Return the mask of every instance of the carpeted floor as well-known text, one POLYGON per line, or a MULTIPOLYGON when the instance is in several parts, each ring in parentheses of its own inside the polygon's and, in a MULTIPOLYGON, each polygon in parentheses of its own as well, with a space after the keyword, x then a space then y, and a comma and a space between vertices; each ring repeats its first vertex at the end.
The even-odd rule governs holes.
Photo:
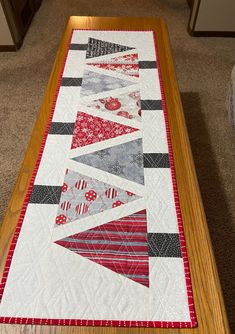
POLYGON ((235 62, 235 39, 211 38, 193 38, 188 35, 186 28, 189 15, 189 10, 186 0, 89 0, 44 0, 41 7, 34 18, 20 51, 16 53, 0 53, 0 124, 1 128, 0 143, 0 191, 1 195, 0 208, 1 217, 5 210, 12 191, 43 96, 61 36, 69 15, 113 16, 163 16, 168 23, 175 62, 189 134, 204 204, 227 309, 231 325, 231 329, 235 331, 235 225, 235 208, 234 204, 235 184, 235 135, 228 121, 225 109, 225 99, 227 87, 232 67, 235 62))

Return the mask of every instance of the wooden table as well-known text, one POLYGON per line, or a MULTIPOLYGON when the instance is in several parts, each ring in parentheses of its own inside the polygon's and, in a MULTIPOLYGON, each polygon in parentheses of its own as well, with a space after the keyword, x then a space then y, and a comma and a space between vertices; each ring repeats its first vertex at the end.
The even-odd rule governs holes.
POLYGON ((0 269, 2 274, 8 249, 18 218, 38 153, 41 142, 42 135, 46 126, 51 107, 70 34, 72 28, 89 29, 152 30, 156 31, 160 62, 165 90, 168 115, 171 132, 171 137, 175 161, 176 174, 184 223, 184 227, 191 272, 195 305, 198 322, 198 328, 190 329, 163 329, 129 328, 55 327, 23 325, 0 325, 0 333, 18 334, 23 333, 63 333, 70 334, 78 333, 83 334, 87 333, 92 334, 98 333, 107 334, 124 334, 131 333, 136 334, 159 333, 181 334, 185 333, 196 334, 218 334, 229 333, 229 329, 222 295, 207 225, 203 208, 190 146, 177 82, 171 53, 166 25, 163 19, 147 18, 140 18, 76 17, 71 17, 66 28, 57 54, 44 99, 20 172, 18 179, 11 198, 5 218, 2 225, 0 239, 0 258, 1 262, 0 269))

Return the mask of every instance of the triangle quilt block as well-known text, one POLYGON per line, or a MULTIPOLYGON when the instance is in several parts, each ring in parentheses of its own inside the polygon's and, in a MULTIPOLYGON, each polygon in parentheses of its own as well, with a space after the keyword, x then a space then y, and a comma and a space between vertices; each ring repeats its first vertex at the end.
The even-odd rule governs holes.
POLYGON ((55 243, 110 270, 146 287, 149 287, 149 263, 148 248, 147 227, 146 210, 142 210, 126 217, 123 217, 96 227, 67 237, 57 241, 55 243))
POLYGON ((139 77, 139 72, 138 55, 136 52, 135 54, 131 54, 108 59, 106 60, 95 62, 87 62, 87 66, 99 68, 109 71, 115 71, 115 72, 134 77, 139 77))
POLYGON ((93 38, 89 38, 88 43, 86 54, 86 58, 90 58, 99 57, 105 55, 112 54, 125 51, 132 50, 135 48, 131 47, 115 43, 101 40, 93 38))
POLYGON ((142 149, 142 139, 136 139, 131 141, 94 152, 73 158, 76 161, 99 169, 124 178, 137 183, 144 184, 143 152, 142 149))
POLYGON ((130 81, 117 78, 111 76, 98 73, 86 70, 84 72, 83 81, 82 79, 81 94, 80 92, 81 97, 87 96, 99 93, 116 89, 130 86, 136 84, 135 82, 130 81))
POLYGON ((117 207, 133 201, 140 197, 127 190, 122 189, 90 177, 86 176, 74 171, 67 169, 64 181, 62 188, 60 200, 56 217, 55 222, 56 225, 61 225, 90 216, 97 214, 106 210, 113 209, 117 207))
POLYGON ((94 100, 84 105, 85 108, 90 108, 98 110, 102 113, 103 112, 111 113, 120 117, 137 120, 137 121, 141 121, 141 111, 140 90, 134 90, 126 93, 107 95, 106 97, 94 100))
POLYGON ((138 129, 118 123, 111 121, 82 112, 79 112, 78 111, 73 133, 71 149, 77 149, 75 148, 86 146, 94 143, 99 142, 110 139, 127 134, 138 131, 138 129))

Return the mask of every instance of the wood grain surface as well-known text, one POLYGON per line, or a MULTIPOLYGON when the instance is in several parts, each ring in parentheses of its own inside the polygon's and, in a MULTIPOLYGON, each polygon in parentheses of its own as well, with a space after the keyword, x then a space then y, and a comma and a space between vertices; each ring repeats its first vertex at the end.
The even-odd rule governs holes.
POLYGON ((198 327, 193 329, 162 329, 134 328, 74 327, 19 325, 0 325, 0 334, 11 334, 51 334, 55 333, 62 334, 147 334, 151 333, 162 334, 219 334, 230 333, 229 329, 222 295, 206 221, 196 175, 191 151, 177 82, 169 42, 169 37, 164 19, 146 18, 119 18, 97 17, 71 17, 63 35, 43 101, 19 175, 0 231, 0 274, 2 274, 8 250, 35 164, 41 143, 43 133, 46 127, 54 96, 69 38, 73 28, 90 29, 105 29, 110 30, 114 29, 127 30, 152 30, 156 32, 160 63, 165 93, 175 164, 176 173, 186 241, 191 273, 194 298, 198 327))

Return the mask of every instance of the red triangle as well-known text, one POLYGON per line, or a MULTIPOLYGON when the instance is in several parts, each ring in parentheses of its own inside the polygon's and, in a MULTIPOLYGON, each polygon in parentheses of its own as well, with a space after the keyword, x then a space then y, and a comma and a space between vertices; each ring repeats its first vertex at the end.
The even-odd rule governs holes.
POLYGON ((106 61, 96 62, 88 62, 87 65, 97 67, 102 69, 107 70, 115 71, 122 74, 130 76, 139 77, 139 73, 138 54, 136 53, 134 54, 130 54, 122 56, 114 57, 111 58, 106 61))
MULTIPOLYGON (((81 147, 113 138, 133 132, 138 130, 138 129, 118 123, 111 121, 82 112, 77 112, 77 118, 75 123, 72 141, 71 150, 76 148, 81 147)), ((111 108, 116 108, 114 103, 120 103, 113 100, 111 108)))
POLYGON ((136 53, 132 54, 128 54, 123 56, 112 57, 109 61, 109 62, 122 63, 128 62, 129 63, 138 63, 138 54, 136 53))
POLYGON ((139 77, 139 65, 134 63, 133 64, 121 63, 89 63, 86 65, 97 67, 102 69, 107 70, 115 71, 122 74, 130 76, 139 77))
POLYGON ((57 244, 70 250, 121 275, 142 285, 149 287, 149 260, 148 253, 147 230, 146 210, 142 210, 131 215, 96 227, 80 233, 72 235, 63 239, 56 241, 57 244))
POLYGON ((111 63, 118 63, 122 64, 125 63, 134 64, 138 64, 138 54, 136 53, 131 53, 133 54, 128 54, 114 57, 113 54, 111 58, 105 58, 108 60, 100 61, 95 60, 91 62, 89 58, 89 61, 86 63, 89 65, 96 63, 102 64, 102 63, 106 64, 111 63))

